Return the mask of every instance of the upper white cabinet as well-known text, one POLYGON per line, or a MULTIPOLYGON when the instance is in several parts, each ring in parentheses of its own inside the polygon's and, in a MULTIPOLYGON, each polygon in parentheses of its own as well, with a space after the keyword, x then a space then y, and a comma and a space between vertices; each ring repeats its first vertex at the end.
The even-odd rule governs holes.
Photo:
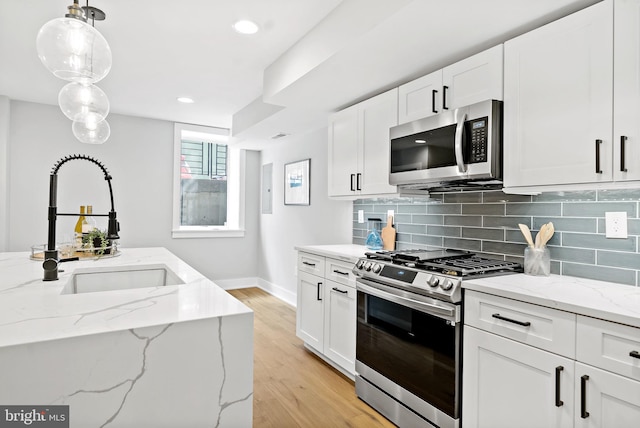
POLYGON ((328 154, 328 196, 355 196, 397 194, 397 187, 389 185, 389 128, 398 124, 397 120, 398 110, 398 90, 396 88, 331 115, 329 119, 328 154))
POLYGON ((398 122, 401 124, 459 107, 490 99, 503 100, 503 46, 499 45, 427 75, 405 84, 399 87, 398 122))
POLYGON ((607 0, 525 34, 505 43, 504 107, 504 183, 507 191, 520 187, 554 185, 578 185, 584 183, 610 183, 614 180, 640 180, 640 124, 637 118, 640 114, 640 0, 607 0))
POLYGON ((613 82, 614 94, 614 146, 613 177, 615 181, 640 180, 640 115, 640 0, 617 0, 614 4, 614 22, 615 26, 614 45, 614 78, 613 82))

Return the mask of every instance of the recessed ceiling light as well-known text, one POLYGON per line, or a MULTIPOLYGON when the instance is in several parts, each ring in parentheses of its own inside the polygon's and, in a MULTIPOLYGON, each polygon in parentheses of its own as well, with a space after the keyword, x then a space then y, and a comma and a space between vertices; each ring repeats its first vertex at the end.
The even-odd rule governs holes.
POLYGON ((178 100, 177 101, 181 103, 185 103, 189 104, 190 103, 194 103, 194 100, 192 98, 186 97, 180 97, 176 99, 178 100))
POLYGON ((259 27, 255 22, 248 20, 240 20, 233 24, 233 28, 239 33, 244 34, 254 34, 258 31, 259 27))
POLYGON ((420 144, 426 144, 426 140, 422 139, 417 139, 416 138, 415 143, 420 144))

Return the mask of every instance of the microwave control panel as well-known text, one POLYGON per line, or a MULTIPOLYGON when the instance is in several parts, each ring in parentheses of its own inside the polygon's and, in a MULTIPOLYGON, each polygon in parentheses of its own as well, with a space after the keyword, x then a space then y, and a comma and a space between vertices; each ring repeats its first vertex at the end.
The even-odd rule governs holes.
POLYGON ((473 163, 486 162, 487 158, 488 144, 487 146, 488 122, 488 117, 468 121, 470 129, 470 134, 469 154, 468 163, 473 163))

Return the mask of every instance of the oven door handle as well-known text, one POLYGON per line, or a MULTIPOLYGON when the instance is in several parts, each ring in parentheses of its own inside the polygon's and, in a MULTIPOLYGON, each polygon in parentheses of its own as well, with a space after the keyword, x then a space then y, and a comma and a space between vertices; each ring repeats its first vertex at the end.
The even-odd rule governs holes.
POLYGON ((450 320, 454 322, 458 321, 456 315, 456 308, 447 308, 440 306, 397 295, 363 283, 367 280, 359 278, 356 283, 356 289, 370 295, 378 297, 400 305, 412 308, 421 312, 450 320))
POLYGON ((454 139, 454 145, 455 157, 458 170, 461 174, 466 172, 467 168, 464 162, 463 151, 463 139, 464 125, 467 118, 467 113, 462 111, 461 109, 456 109, 455 112, 456 127, 454 139))

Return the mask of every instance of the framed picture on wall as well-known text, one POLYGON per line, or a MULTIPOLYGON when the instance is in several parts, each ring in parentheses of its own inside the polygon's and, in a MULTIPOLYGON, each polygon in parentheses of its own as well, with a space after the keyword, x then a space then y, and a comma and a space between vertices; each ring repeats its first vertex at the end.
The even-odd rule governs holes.
POLYGON ((310 205, 310 159, 303 160, 291 163, 285 164, 284 179, 284 183, 285 187, 284 192, 284 205, 310 205))

